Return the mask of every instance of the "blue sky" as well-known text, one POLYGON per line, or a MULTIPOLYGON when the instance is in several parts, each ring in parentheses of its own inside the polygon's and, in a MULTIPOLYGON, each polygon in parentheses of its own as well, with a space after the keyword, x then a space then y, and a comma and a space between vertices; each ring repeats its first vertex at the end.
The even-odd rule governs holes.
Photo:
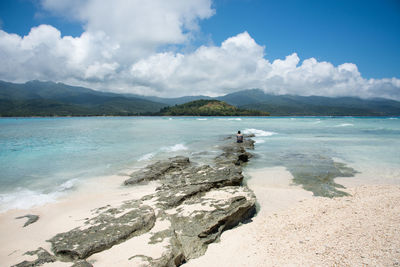
POLYGON ((297 52, 301 58, 314 57, 319 60, 329 61, 336 65, 346 62, 356 63, 364 77, 373 78, 400 77, 400 1, 396 0, 284 0, 276 1, 254 0, 222 0, 215 1, 216 15, 201 23, 202 30, 206 33, 210 33, 214 42, 219 43, 238 32, 247 31, 257 42, 266 46, 267 52, 272 59, 281 58, 293 52, 297 52))
MULTIPOLYGON (((146 94, 172 95, 202 93, 219 95, 245 87, 260 87, 267 92, 277 93, 312 94, 319 94, 375 96, 383 89, 385 94, 399 97, 400 59, 400 0, 285 0, 277 1, 255 0, 203 0, 177 1, 167 7, 157 0, 149 0, 149 6, 141 11, 140 1, 131 1, 129 8, 124 0, 115 1, 108 18, 104 18, 104 11, 100 6, 105 1, 95 0, 80 0, 70 4, 60 0, 1 0, 0 5, 1 29, 8 35, 15 33, 22 39, 18 42, 23 43, 22 37, 31 34, 31 28, 51 24, 51 28, 40 27, 34 38, 55 38, 64 49, 70 36, 76 38, 75 47, 86 33, 92 37, 93 45, 107 41, 107 45, 113 43, 114 47, 97 46, 90 50, 100 51, 98 56, 91 52, 86 52, 84 59, 79 58, 79 64, 71 67, 71 73, 53 73, 52 67, 58 65, 68 55, 75 55, 73 50, 37 55, 39 59, 47 58, 52 64, 32 75, 12 75, 5 70, 0 71, 0 79, 20 81, 32 78, 44 79, 54 77, 60 81, 85 85, 101 89, 115 88, 122 91, 131 91, 146 94), (208 69, 228 69, 217 77, 211 73, 197 74, 205 69, 204 60, 211 52, 216 57, 211 60, 215 64, 208 69), (246 77, 248 81, 235 85, 221 79, 229 79, 229 75, 246 77), (227 51, 222 43, 226 42, 246 48, 243 54, 238 54, 237 49, 227 51), (237 73, 230 66, 239 64, 247 57, 253 57, 252 61, 246 62, 239 69, 245 69, 246 73, 237 73), (142 20, 129 18, 129 14, 121 15, 124 19, 110 17, 130 9, 134 18, 137 11, 142 20), (160 66, 168 62, 175 62, 177 67, 166 74, 160 66), (205 80, 195 85, 192 93, 172 88, 184 88, 197 82, 201 77, 205 80), (157 23, 157 18, 165 14, 177 20, 157 23), (216 58, 222 58, 232 63, 227 68, 216 58), (177 73, 179 69, 192 70, 194 75, 177 73), (78 66, 90 71, 78 77, 78 66), (298 80, 304 92, 293 89, 298 80), (261 73, 256 77, 248 78, 250 71, 261 73), (150 24, 147 37, 141 30, 150 24), (141 17, 144 12, 148 12, 149 21, 141 17), (371 79, 381 82, 370 87, 371 79), (124 83, 121 78, 133 74, 124 83), (353 93, 357 86, 365 88, 353 93), (327 79, 328 74, 337 78, 327 79), (154 64, 149 73, 149 64, 154 64), (105 50, 110 56, 104 57, 105 50), (307 82, 301 79, 308 76, 307 82), (160 81, 160 75, 166 79, 160 81), (56 37, 57 30, 61 37, 56 37), (199 46, 207 48, 207 52, 199 46), (154 83, 147 81, 156 79, 154 83), (127 52, 131 47, 133 51, 127 52)), ((35 63, 24 61, 23 64, 32 67, 35 63)), ((35 48, 30 53, 45 53, 35 48)), ((20 56, 15 50, 9 55, 20 56)), ((49 41, 42 39, 43 44, 49 45, 49 41)), ((28 57, 23 55, 16 62, 28 57)), ((170 69, 171 64, 162 67, 170 69)))

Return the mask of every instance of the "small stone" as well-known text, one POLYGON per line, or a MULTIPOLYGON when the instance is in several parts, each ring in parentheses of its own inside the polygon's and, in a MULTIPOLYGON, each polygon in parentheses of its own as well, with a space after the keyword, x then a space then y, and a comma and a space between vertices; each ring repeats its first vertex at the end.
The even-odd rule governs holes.
POLYGON ((28 218, 27 222, 25 223, 23 227, 25 227, 31 224, 36 222, 37 220, 38 222, 39 217, 38 215, 26 214, 28 215, 21 216, 14 218, 17 219, 28 218))

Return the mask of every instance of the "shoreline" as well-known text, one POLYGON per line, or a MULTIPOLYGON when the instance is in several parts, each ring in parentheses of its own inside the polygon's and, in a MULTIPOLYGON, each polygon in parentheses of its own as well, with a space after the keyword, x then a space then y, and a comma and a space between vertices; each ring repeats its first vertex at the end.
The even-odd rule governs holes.
MULTIPOLYGON (((323 265, 336 264, 343 265, 396 263, 390 257, 378 259, 371 258, 375 252, 358 247, 359 252, 352 250, 350 259, 345 252, 356 242, 352 236, 357 229, 350 229, 351 235, 343 238, 337 237, 333 239, 314 235, 314 230, 323 231, 343 231, 325 221, 318 226, 319 220, 314 221, 314 228, 305 228, 310 236, 307 241, 302 232, 292 228, 282 230, 283 225, 297 225, 312 227, 312 223, 306 220, 319 215, 321 219, 335 217, 342 208, 341 218, 344 222, 347 208, 354 212, 354 208, 350 205, 345 206, 347 201, 352 204, 369 203, 369 207, 374 210, 377 206, 391 204, 378 196, 384 192, 392 196, 392 201, 399 201, 394 210, 400 215, 400 185, 359 185, 362 177, 338 178, 347 187, 346 191, 356 196, 329 199, 320 197, 312 197, 312 193, 290 183, 293 176, 283 167, 245 170, 246 185, 254 191, 257 198, 258 212, 251 223, 244 224, 223 233, 219 242, 210 244, 204 256, 186 262, 183 266, 228 266, 237 266, 250 265, 257 266, 304 265, 323 265), (307 253, 306 245, 312 246, 311 250, 320 249, 321 254, 307 253), (330 243, 338 238, 343 242, 340 247, 330 243), (370 194, 378 199, 368 201, 370 194), (272 239, 273 248, 269 247, 272 239), (328 250, 323 246, 330 246, 328 250), (290 238, 284 238, 287 234, 290 238)), ((127 176, 116 175, 103 178, 86 184, 78 190, 52 203, 26 210, 11 210, 0 214, 0 233, 2 237, 0 247, 0 256, 3 265, 8 266, 24 260, 33 260, 33 256, 20 256, 23 252, 41 247, 50 251, 50 243, 45 241, 58 233, 66 231, 81 224, 82 220, 91 214, 94 209, 106 205, 116 206, 125 200, 132 199, 134 193, 136 198, 154 191, 158 184, 139 185, 134 191, 121 185, 127 176), (40 219, 35 223, 24 228, 25 219, 17 220, 13 218, 29 213, 39 215, 40 219)), ((111 253, 104 253, 101 257, 94 255, 98 263, 93 266, 105 266, 117 261, 118 257, 123 257, 123 254, 117 257, 111 253)), ((371 222, 367 231, 376 231, 369 237, 378 238, 379 228, 371 227, 371 222)), ((161 255, 162 247, 153 247, 153 256, 161 255)), ((45 266, 68 266, 72 264, 57 262, 57 265, 47 264, 45 266)), ((354 223, 354 214, 350 211, 348 222, 354 223)), ((393 251, 400 250, 400 243, 395 242, 393 251)), ((389 238, 400 240, 399 232, 389 238)), ((357 232, 356 238, 366 238, 362 233, 357 232)), ((382 247, 373 245, 374 251, 381 251, 382 247)), ((400 254, 394 253, 394 258, 400 262, 400 254)), ((345 228, 351 225, 342 222, 341 227, 345 228)), ((127 249, 131 246, 127 244, 120 249, 127 249)), ((384 219, 379 225, 386 225, 384 219)), ((131 245, 139 245, 135 240, 131 245)), ((387 242, 386 238, 378 242, 387 242)), ((363 244, 370 249, 371 245, 363 244)), ((393 231, 390 227, 385 231, 393 231)))
POLYGON ((25 210, 11 210, 0 214, 0 257, 3 265, 19 264, 37 266, 44 264, 48 266, 57 266, 82 262, 89 265, 95 263, 95 266, 109 266, 114 263, 124 267, 133 264, 179 264, 203 254, 209 243, 214 242, 223 230, 233 227, 252 216, 255 211, 255 196, 242 182, 243 178, 241 164, 248 161, 251 156, 244 148, 254 149, 254 142, 250 139, 238 145, 230 139, 221 149, 222 154, 215 158, 215 166, 201 165, 190 162, 188 158, 180 156, 153 163, 131 175, 112 176, 89 181, 75 192, 71 193, 55 202, 25 210), (17 217, 32 216, 39 216, 39 220, 24 227, 27 218, 17 219, 17 217), (192 223, 196 221, 194 229, 192 223))
MULTIPOLYGON (((359 173, 354 177, 336 178, 335 181, 347 187, 346 191, 355 196, 330 199, 319 197, 312 197, 312 193, 292 184, 293 175, 284 167, 270 167, 258 169, 246 169, 244 173, 246 178, 245 183, 256 195, 258 212, 251 222, 222 233, 219 242, 210 244, 204 256, 189 260, 184 266, 237 266, 251 265, 258 266, 303 265, 319 265, 390 264, 400 262, 400 243, 394 242, 391 257, 399 261, 390 260, 389 256, 382 258, 386 252, 382 250, 382 246, 373 246, 374 250, 379 250, 381 261, 372 258, 374 251, 357 247, 360 253, 354 250, 348 258, 345 251, 351 249, 350 245, 358 241, 350 236, 343 238, 337 235, 335 239, 328 239, 324 236, 317 236, 312 233, 334 231, 347 235, 357 232, 357 238, 365 238, 362 233, 353 228, 348 232, 343 232, 343 228, 348 228, 355 222, 359 224, 366 217, 353 216, 354 209, 349 203, 357 207, 356 213, 362 214, 363 203, 369 205, 367 211, 374 217, 380 214, 380 205, 389 205, 396 213, 400 214, 400 188, 394 174, 393 179, 397 185, 376 185, 380 172, 370 173, 359 173), (305 233, 289 227, 288 224, 300 228, 304 228, 312 238, 303 237, 305 233), (328 223, 341 221, 346 222, 339 227, 328 223), (308 253, 308 249, 321 251, 316 255, 308 253), (385 192, 390 198, 380 197, 381 192, 385 192), (287 226, 286 232, 282 233, 282 226, 287 226), (332 244, 336 240, 340 240, 341 244, 332 244), (329 246, 329 251, 321 246, 329 246), (270 247, 271 239, 274 246, 270 247), (316 221, 311 222, 310 218, 316 221)), ((151 182, 146 185, 137 185, 134 189, 121 186, 128 176, 125 171, 117 175, 88 180, 76 191, 69 193, 54 202, 24 210, 10 210, 0 214, 0 258, 2 264, 9 266, 25 260, 32 261, 35 257, 21 254, 41 247, 51 252, 51 243, 45 242, 55 235, 81 225, 84 220, 94 214, 97 208, 107 206, 116 207, 123 202, 133 198, 138 199, 146 195, 156 192, 156 188, 161 185, 157 182, 151 182), (14 219, 27 214, 35 214, 40 216, 38 221, 24 228, 25 219, 14 219)), ((117 263, 121 266, 127 265, 125 258, 129 256, 125 251, 152 241, 151 236, 146 234, 140 238, 134 238, 100 253, 94 254, 87 259, 95 263, 94 266, 107 266, 117 263)), ((389 244, 387 238, 378 235, 380 230, 393 231, 391 225, 386 220, 379 220, 380 229, 368 224, 368 231, 375 231, 373 238, 378 238, 381 243, 389 244)), ((156 258, 161 256, 167 243, 163 242, 157 245, 146 247, 142 252, 156 258)), ((169 227, 162 221, 157 221, 151 233, 157 230, 164 231, 169 227)), ((58 262, 52 264, 47 262, 46 266, 70 266, 71 262, 58 262)), ((390 237, 400 241, 400 234, 394 231, 390 237)), ((400 223, 400 218, 391 212, 391 220, 400 223)), ((144 263, 137 259, 136 264, 144 263)), ((372 224, 379 221, 370 220, 372 224)), ((364 244, 369 249, 373 247, 364 244)))

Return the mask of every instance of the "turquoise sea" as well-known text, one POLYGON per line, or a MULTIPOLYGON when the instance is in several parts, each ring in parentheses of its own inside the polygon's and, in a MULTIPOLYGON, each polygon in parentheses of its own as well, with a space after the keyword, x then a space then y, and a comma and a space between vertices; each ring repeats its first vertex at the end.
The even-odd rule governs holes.
POLYGON ((299 175, 304 179, 326 175, 332 165, 339 162, 361 174, 371 174, 364 177, 375 177, 379 183, 400 183, 400 118, 310 117, 231 118, 221 117, 94 117, 90 118, 0 118, 0 211, 15 208, 25 208, 53 201, 62 195, 72 191, 89 179, 120 173, 125 173, 156 160, 176 155, 187 155, 194 161, 207 162, 219 153, 218 145, 222 144, 227 136, 234 135, 239 129, 246 133, 254 133, 256 142, 255 156, 246 168, 248 169, 279 166, 285 166, 294 176, 299 175))

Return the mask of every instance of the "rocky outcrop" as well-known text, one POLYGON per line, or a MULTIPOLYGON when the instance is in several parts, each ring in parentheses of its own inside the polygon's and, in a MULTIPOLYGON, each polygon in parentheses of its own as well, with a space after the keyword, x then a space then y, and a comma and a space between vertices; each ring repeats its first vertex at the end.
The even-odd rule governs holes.
POLYGON ((227 138, 227 140, 231 141, 231 142, 223 146, 222 149, 223 153, 216 158, 216 163, 222 165, 224 165, 232 163, 236 165, 241 165, 241 164, 249 161, 249 160, 252 156, 253 155, 245 150, 248 149, 254 149, 254 143, 256 142, 248 137, 254 137, 254 135, 247 135, 243 142, 244 143, 236 143, 232 142, 232 137, 227 138))
MULTIPOLYGON (((135 184, 154 182, 158 185, 154 192, 139 199, 124 202, 118 207, 107 206, 97 209, 92 218, 87 218, 83 225, 64 233, 59 233, 48 241, 52 244, 53 259, 74 262, 75 266, 90 266, 92 257, 116 245, 131 239, 140 239, 147 240, 140 246, 146 246, 162 244, 162 254, 158 257, 133 252, 129 259, 133 266, 139 265, 152 266, 178 266, 186 261, 204 254, 209 244, 219 239, 222 232, 250 219, 255 213, 255 195, 243 184, 242 165, 253 156, 245 149, 254 149, 254 141, 246 137, 245 142, 239 144, 230 139, 221 147, 222 153, 215 160, 213 165, 199 165, 190 161, 187 157, 176 157, 154 163, 139 171, 134 173, 124 182, 124 186, 131 186, 132 190, 136 188, 135 184)), ((42 264, 38 262, 29 266, 36 266, 42 264)))

